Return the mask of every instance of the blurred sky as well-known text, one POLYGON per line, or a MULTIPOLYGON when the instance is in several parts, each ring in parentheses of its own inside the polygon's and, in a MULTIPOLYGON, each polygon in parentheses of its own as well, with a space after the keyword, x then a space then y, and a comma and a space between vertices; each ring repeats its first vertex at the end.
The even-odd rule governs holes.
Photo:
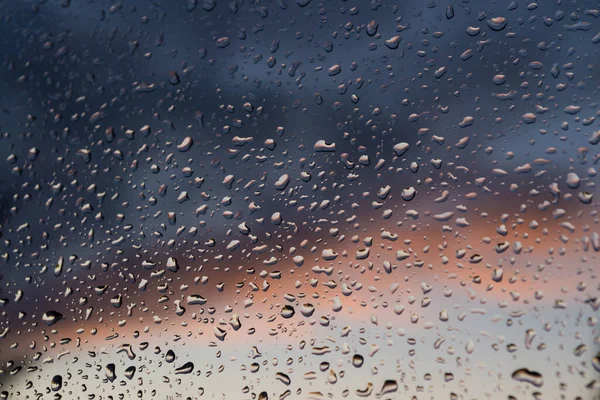
POLYGON ((598 399, 598 295, 596 169, 599 18, 598 2, 461 1, 457 3, 364 1, 121 1, 1 1, 2 43, 0 146, 0 232, 3 242, 0 298, 6 299, 0 323, 2 333, 0 390, 9 398, 52 398, 51 377, 63 376, 62 399, 109 398, 254 398, 263 391, 274 399, 290 389, 290 398, 354 398, 371 383, 375 398, 386 381, 396 381, 398 389, 380 398, 517 398, 598 399), (543 375, 541 388, 510 377, 522 367, 543 375), (57 311, 65 317, 52 327, 44 324, 43 313, 57 311), (107 382, 104 367, 114 362, 118 379, 107 382), (194 362, 192 375, 174 374, 185 362, 194 362), (206 305, 187 304, 192 293, 206 297, 206 305), (239 315, 243 326, 236 332, 228 322, 233 314, 239 315), (118 349, 130 343, 137 356, 131 360, 118 349), (124 378, 125 368, 134 365, 138 371, 133 381, 124 378), (335 151, 320 152, 318 142, 335 143, 335 151), (399 157, 393 147, 403 141, 411 147, 399 157), (285 304, 295 307, 293 318, 281 318, 285 304), (312 317, 300 314, 306 302, 316 307, 312 317), (361 369, 350 364, 355 353, 365 357, 361 369), (289 387, 275 378, 277 371, 290 375, 289 387), (167 258, 176 257, 180 270, 169 271, 167 258), (415 199, 402 198, 404 188, 415 188, 415 199), (214 336, 216 326, 228 332, 223 342, 214 336), (167 349, 177 354, 173 364, 164 361, 167 349), (313 354, 321 346, 331 347, 326 355, 313 354), (398 249, 409 255, 397 261, 398 249), (508 241, 508 251, 495 250, 508 241), (187 310, 178 316, 178 303, 187 310))

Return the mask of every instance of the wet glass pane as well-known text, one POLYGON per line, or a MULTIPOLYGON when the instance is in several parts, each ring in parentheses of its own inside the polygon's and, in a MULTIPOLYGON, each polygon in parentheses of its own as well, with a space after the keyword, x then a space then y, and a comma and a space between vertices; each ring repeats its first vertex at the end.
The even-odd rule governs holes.
POLYGON ((596 181, 599 160, 600 4, 585 0, 512 1, 264 0, 22 0, 1 2, 0 235, 0 399, 453 399, 598 399, 600 395, 599 265, 600 237, 596 181))

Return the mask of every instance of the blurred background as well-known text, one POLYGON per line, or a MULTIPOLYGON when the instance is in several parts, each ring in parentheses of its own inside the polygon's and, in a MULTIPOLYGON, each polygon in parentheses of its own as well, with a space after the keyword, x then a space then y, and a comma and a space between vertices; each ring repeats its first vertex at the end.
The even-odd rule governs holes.
POLYGON ((275 1, 217 0, 1 1, 0 235, 0 398, 125 399, 133 398, 212 399, 354 398, 465 399, 598 399, 600 395, 598 223, 596 189, 599 133, 598 115, 600 8, 594 1, 503 2, 476 1, 424 2, 279 0, 275 1))

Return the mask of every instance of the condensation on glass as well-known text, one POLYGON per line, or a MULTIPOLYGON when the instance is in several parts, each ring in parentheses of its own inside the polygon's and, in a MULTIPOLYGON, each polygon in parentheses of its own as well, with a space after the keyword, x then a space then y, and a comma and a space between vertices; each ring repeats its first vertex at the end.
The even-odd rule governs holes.
POLYGON ((600 5, 593 1, 472 1, 146 0, 103 1, 26 0, 1 2, 0 245, 0 399, 463 399, 598 399, 600 395, 599 265, 600 237, 596 181, 600 138, 599 112, 600 5))

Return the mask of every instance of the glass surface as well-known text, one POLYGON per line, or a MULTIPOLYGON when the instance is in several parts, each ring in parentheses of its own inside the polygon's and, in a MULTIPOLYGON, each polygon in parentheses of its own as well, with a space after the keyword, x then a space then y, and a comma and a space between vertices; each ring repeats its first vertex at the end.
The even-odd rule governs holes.
POLYGON ((160 0, 7 0, 0 3, 1 34, 0 205, 0 399, 467 399, 600 399, 599 258, 600 244, 597 187, 599 125, 600 4, 596 1, 473 1, 160 0))

